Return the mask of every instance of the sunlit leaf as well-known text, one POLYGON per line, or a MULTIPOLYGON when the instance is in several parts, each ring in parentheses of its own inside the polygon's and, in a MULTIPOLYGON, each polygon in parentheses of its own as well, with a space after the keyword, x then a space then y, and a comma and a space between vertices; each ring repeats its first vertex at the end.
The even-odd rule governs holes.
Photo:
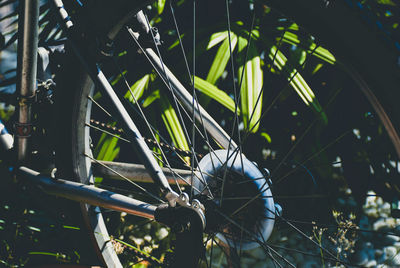
POLYGON ((143 94, 144 90, 148 88, 148 86, 150 79, 150 74, 147 74, 133 84, 130 88, 132 90, 128 90, 125 95, 124 98, 129 100, 129 101, 133 103, 139 99, 143 94), (132 95, 133 93, 133 97, 132 95))
POLYGON ((280 70, 286 71, 288 81, 290 81, 290 85, 296 92, 307 106, 311 106, 315 112, 319 113, 324 121, 327 122, 326 114, 322 110, 321 106, 316 98, 314 93, 307 83, 298 71, 291 66, 289 66, 288 61, 285 55, 274 46, 272 46, 269 55, 270 60, 274 59, 274 63, 278 68, 280 70))
MULTIPOLYGON (((113 161, 117 156, 119 152, 120 148, 120 147, 117 146, 118 141, 117 137, 110 136, 110 135, 106 133, 102 133, 98 142, 95 147, 94 152, 94 157, 99 160, 109 161, 113 161)), ((114 126, 116 124, 114 123, 110 125, 114 126)))
MULTIPOLYGON (((309 52, 314 51, 312 55, 313 55, 321 59, 326 62, 331 64, 335 64, 336 60, 334 56, 326 49, 320 46, 316 48, 316 44, 313 42, 306 48, 309 52)), ((295 33, 286 31, 284 34, 283 39, 282 41, 290 44, 298 46, 302 42, 295 33)))
POLYGON ((185 35, 186 34, 182 34, 180 35, 180 39, 178 38, 173 44, 168 47, 168 50, 170 50, 177 46, 179 43, 181 38, 182 39, 183 39, 185 35))
POLYGON ((321 63, 317 64, 311 73, 314 74, 318 72, 323 66, 323 65, 324 64, 321 63))
POLYGON ((218 50, 210 69, 209 70, 206 80, 212 84, 215 84, 217 81, 221 76, 225 70, 227 64, 230 58, 231 53, 235 48, 237 41, 237 35, 231 32, 230 34, 230 38, 229 38, 225 38, 218 50), (229 39, 231 41, 229 45, 229 39))
POLYGON ((262 106, 262 99, 263 73, 261 67, 261 60, 257 49, 253 43, 250 43, 249 49, 248 51, 247 62, 239 67, 238 73, 238 77, 241 86, 240 90, 241 100, 241 106, 242 116, 244 124, 244 128, 254 133, 257 132, 259 125, 259 121, 261 116, 262 106))
MULTIPOLYGON (((194 80, 195 88, 199 90, 199 91, 213 99, 221 104, 233 112, 235 112, 235 103, 233 99, 227 94, 223 91, 218 88, 214 85, 196 76, 194 80)), ((238 114, 240 114, 240 110, 237 110, 238 114)))
POLYGON ((299 30, 299 26, 295 23, 293 23, 288 27, 284 27, 280 26, 276 28, 279 30, 292 30, 297 31, 299 30))
POLYGON ((163 10, 164 10, 165 4, 166 1, 164 0, 158 0, 157 3, 157 8, 158 14, 162 14, 163 10))
POLYGON ((156 90, 152 92, 144 101, 142 105, 145 109, 147 107, 157 99, 161 98, 160 97, 160 91, 158 90, 156 90))
POLYGON ((224 32, 219 32, 212 34, 209 40, 209 42, 207 46, 207 50, 208 50, 224 40, 228 37, 228 31, 222 31, 224 32))
POLYGON ((377 2, 380 4, 387 5, 396 6, 396 5, 393 1, 389 0, 378 0, 377 2))
POLYGON ((266 139, 269 144, 270 142, 271 144, 272 140, 269 134, 265 132, 263 132, 262 131, 261 136, 266 139))
POLYGON ((130 248, 136 251, 136 252, 140 252, 143 255, 152 260, 158 262, 156 263, 161 263, 161 261, 153 256, 151 255, 147 252, 133 245, 122 240, 120 240, 115 238, 113 239, 119 243, 123 244, 125 247, 130 248))
POLYGON ((126 76, 127 71, 126 70, 116 76, 112 81, 111 84, 113 86, 117 84, 123 77, 125 74, 126 76))
POLYGON ((159 104, 160 102, 161 115, 162 119, 171 138, 173 142, 176 147, 189 152, 189 148, 182 126, 174 109, 170 103, 167 97, 160 93, 159 104))
POLYGON ((241 52, 247 47, 248 43, 247 39, 241 36, 239 36, 238 39, 238 50, 239 54, 241 52))
MULTIPOLYGON (((116 137, 109 136, 102 140, 104 141, 98 143, 97 146, 99 146, 100 150, 97 156, 96 155, 96 159, 100 160, 109 161, 113 161, 119 153, 120 147, 117 147, 118 138, 116 137)), ((101 134, 104 135, 108 135, 105 133, 101 134)))

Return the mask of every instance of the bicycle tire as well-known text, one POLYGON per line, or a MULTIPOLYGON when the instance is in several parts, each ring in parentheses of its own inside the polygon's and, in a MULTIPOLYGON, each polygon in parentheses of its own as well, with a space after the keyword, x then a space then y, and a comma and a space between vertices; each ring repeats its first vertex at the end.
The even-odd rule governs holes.
MULTIPOLYGON (((378 38, 365 25, 360 17, 351 15, 353 11, 344 3, 336 2, 327 5, 319 1, 310 1, 306 3, 294 3, 290 1, 266 2, 272 6, 277 6, 280 11, 298 22, 314 35, 321 39, 324 46, 330 49, 341 61, 350 75, 362 89, 362 93, 374 107, 376 113, 387 132, 395 153, 399 154, 400 142, 396 130, 399 125, 400 108, 396 104, 396 99, 391 97, 399 80, 397 63, 395 58, 396 52, 389 45, 378 38), (362 49, 354 45, 354 39, 363 44, 362 49), (368 52, 377 50, 384 53, 377 55, 368 52), (374 65, 369 64, 370 60, 381 67, 377 70, 374 65), (337 20, 337 14, 342 14, 341 20, 337 20), (318 24, 315 23, 314 18, 318 18, 318 24), (346 40, 340 43, 336 40, 346 40), (365 57, 366 53, 370 57, 365 57)), ((61 97, 71 108, 70 112, 63 110, 64 122, 69 122, 66 129, 73 129, 72 133, 62 128, 60 135, 62 143, 68 142, 62 145, 63 149, 59 159, 60 174, 74 177, 85 183, 89 183, 87 174, 90 163, 83 161, 82 150, 90 150, 88 141, 81 139, 87 139, 88 135, 83 132, 89 131, 87 127, 83 127, 87 121, 88 100, 86 101, 93 85, 90 79, 82 69, 76 67, 76 62, 70 57, 70 62, 64 66, 63 76, 58 83, 61 97), (67 93, 67 89, 74 89, 74 95, 67 93), (74 77, 73 81, 68 77, 74 77)), ((104 264, 111 267, 120 265, 112 244, 109 238, 100 212, 97 208, 93 210, 86 206, 83 210, 84 217, 90 228, 101 228, 92 231, 96 238, 92 238, 104 264)), ((99 32, 108 30, 112 24, 116 23, 117 18, 126 18, 126 13, 133 15, 138 8, 126 9, 124 0, 115 5, 116 15, 112 16, 116 19, 102 23, 99 27, 99 32)), ((99 9, 96 14, 103 17, 101 12, 109 12, 99 9)), ((345 265, 352 260, 346 260, 341 263, 345 265)), ((392 199, 393 194, 387 194, 392 199)), ((228 266, 231 260, 226 260, 228 266)), ((360 263, 351 263, 356 265, 360 263)), ((265 250, 264 254, 268 255, 265 250)))

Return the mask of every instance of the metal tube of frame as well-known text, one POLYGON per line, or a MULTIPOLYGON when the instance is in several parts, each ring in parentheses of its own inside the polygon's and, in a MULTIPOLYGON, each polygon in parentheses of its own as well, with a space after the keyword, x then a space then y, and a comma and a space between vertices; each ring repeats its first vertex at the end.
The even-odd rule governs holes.
POLYGON ((19 167, 17 174, 39 186, 44 191, 49 194, 59 196, 76 201, 113 210, 116 211, 125 212, 129 214, 150 219, 154 219, 154 214, 157 207, 110 191, 95 187, 92 185, 87 185, 75 182, 60 179, 56 179, 44 176, 37 172, 26 167, 19 167))
POLYGON ((172 207, 176 205, 176 200, 179 195, 172 189, 168 183, 168 181, 142 136, 132 119, 120 100, 107 79, 97 64, 94 58, 91 50, 83 40, 78 29, 75 26, 68 15, 61 0, 52 0, 57 8, 70 42, 75 53, 95 84, 101 91, 104 96, 108 96, 110 101, 114 106, 116 114, 124 128, 127 138, 131 143, 133 148, 140 157, 142 161, 154 182, 157 183, 161 191, 172 207))
POLYGON ((39 0, 24 0, 20 2, 20 7, 18 23, 18 44, 17 67, 17 90, 19 90, 18 117, 18 121, 15 125, 16 135, 15 145, 17 149, 18 160, 23 161, 26 157, 28 146, 28 139, 32 131, 31 118, 31 101, 34 97, 36 85, 37 54, 38 38, 39 0))
MULTIPOLYGON (((191 113, 195 113, 195 117, 198 122, 203 123, 205 128, 214 139, 218 143, 224 148, 234 150, 237 146, 233 140, 219 125, 208 113, 205 109, 201 107, 193 97, 180 82, 169 69, 161 60, 154 51, 150 48, 146 48, 145 52, 147 56, 157 70, 160 75, 163 76, 163 80, 166 84, 167 88, 171 84, 171 89, 179 100, 187 110, 191 113)), ((133 31, 129 29, 130 34, 132 35, 133 31)))
MULTIPOLYGON (((152 183, 153 181, 149 175, 144 165, 129 163, 114 162, 104 161, 93 161, 92 163, 93 175, 110 179, 123 180, 127 179, 135 182, 152 183)), ((161 168, 167 179, 169 184, 174 185, 178 183, 181 185, 189 185, 190 179, 193 172, 190 170, 163 168, 161 168)), ((197 171, 194 171, 194 176, 197 178, 201 178, 201 174, 197 171)))

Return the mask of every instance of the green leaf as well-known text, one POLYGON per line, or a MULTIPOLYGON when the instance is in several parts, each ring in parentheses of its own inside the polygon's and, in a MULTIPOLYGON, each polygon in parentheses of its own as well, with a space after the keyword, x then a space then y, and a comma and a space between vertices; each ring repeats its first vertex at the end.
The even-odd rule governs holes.
POLYGON ((230 36, 230 40, 231 42, 229 46, 229 38, 225 38, 218 50, 210 69, 208 74, 206 80, 212 84, 215 84, 219 78, 220 78, 223 73, 230 58, 231 52, 233 52, 235 48, 237 41, 237 35, 231 32, 230 36))
POLYGON ((219 32, 212 34, 209 40, 209 42, 206 49, 208 50, 210 49, 227 38, 228 36, 228 31, 223 31, 225 32, 219 32))
POLYGON ((314 75, 316 73, 324 66, 322 65, 324 64, 321 63, 317 64, 311 73, 314 75))
POLYGON ((149 105, 155 101, 155 100, 160 98, 160 91, 158 90, 153 91, 144 101, 143 104, 144 109, 145 108, 149 106, 149 105))
POLYGON ((179 40, 179 38, 171 45, 169 46, 167 50, 171 50, 175 47, 180 43, 180 40, 181 39, 182 40, 184 38, 185 34, 183 34, 185 33, 181 34, 179 40))
POLYGON ((157 8, 159 16, 161 13, 162 15, 165 6, 165 2, 167 1, 163 0, 158 0, 157 3, 157 8))
POLYGON ((268 143, 271 143, 272 141, 272 140, 269 134, 265 132, 262 132, 261 135, 263 137, 267 140, 268 143))
POLYGON ((112 86, 115 86, 121 79, 125 74, 126 76, 127 71, 126 70, 122 72, 122 75, 121 73, 116 76, 111 83, 112 86))
POLYGON ((239 53, 243 51, 243 49, 245 49, 246 48, 248 43, 247 38, 245 38, 241 36, 239 36, 238 39, 238 51, 239 53))
POLYGON ((184 132, 177 115, 174 109, 170 103, 167 97, 160 94, 161 97, 159 99, 161 111, 161 117, 174 144, 178 148, 188 151, 189 148, 184 132))
MULTIPOLYGON (((104 139, 103 138, 103 143, 98 142, 98 146, 102 146, 100 148, 99 154, 96 157, 96 159, 106 161, 113 161, 116 157, 118 154, 120 149, 121 148, 117 147, 118 138, 116 137, 109 136, 104 139)), ((109 135, 105 133, 104 133, 101 135, 109 135)))
POLYGON ((130 88, 132 90, 128 90, 125 95, 124 98, 129 100, 130 102, 135 103, 135 100, 138 101, 143 94, 144 90, 148 88, 149 83, 150 79, 150 74, 147 74, 133 84, 130 88), (132 95, 133 93, 133 97, 132 95))
POLYGON ((396 6, 396 5, 393 1, 389 0, 378 0, 377 2, 380 4, 385 5, 396 6))
POLYGON ((261 68, 261 60, 258 53, 257 49, 253 43, 250 43, 247 62, 243 65, 239 67, 238 74, 239 81, 241 86, 240 90, 241 98, 241 112, 244 124, 245 129, 246 129, 253 133, 257 132, 259 125, 259 121, 261 116, 263 96, 262 92, 263 80, 263 72, 261 68))
MULTIPOLYGON (((117 137, 110 136, 110 135, 106 133, 102 133, 98 142, 94 150, 94 155, 96 159, 101 160, 108 161, 112 161, 118 156, 120 149, 121 148, 117 146, 118 141, 117 137)), ((115 125, 115 121, 112 125, 113 126, 115 125)))
MULTIPOLYGON (((320 46, 316 48, 316 44, 313 42, 311 42, 308 47, 305 48, 310 52, 314 51, 312 55, 313 55, 330 64, 335 64, 336 60, 334 56, 326 49, 320 46)), ((292 45, 298 46, 304 43, 298 37, 295 33, 286 31, 284 34, 282 41, 288 43, 292 45)))
POLYGON ((133 245, 118 239, 114 238, 114 240, 126 246, 127 247, 132 249, 136 251, 141 253, 141 254, 146 256, 146 257, 151 259, 159 263, 161 263, 161 261, 148 253, 146 251, 142 250, 139 248, 133 245))
MULTIPOLYGON (((213 99, 221 104, 233 112, 235 112, 235 103, 233 99, 227 94, 223 91, 218 88, 214 85, 196 76, 194 80, 195 88, 199 90, 199 91, 213 99)), ((240 110, 237 110, 238 114, 240 114, 240 110)))
POLYGON ((287 73, 287 78, 289 82, 290 80, 290 85, 296 92, 306 105, 312 107, 314 111, 321 115, 324 122, 327 123, 327 119, 326 115, 322 110, 321 106, 316 98, 314 93, 307 83, 298 71, 289 64, 287 59, 285 55, 274 46, 272 46, 268 57, 272 60, 275 57, 274 63, 278 69, 287 73))

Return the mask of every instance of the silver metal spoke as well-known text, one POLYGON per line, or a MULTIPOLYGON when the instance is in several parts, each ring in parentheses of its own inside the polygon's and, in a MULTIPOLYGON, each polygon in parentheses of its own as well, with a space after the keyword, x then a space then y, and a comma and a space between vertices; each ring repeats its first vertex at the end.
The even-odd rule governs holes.
POLYGON ((292 174, 303 165, 312 159, 316 157, 330 147, 341 140, 344 137, 350 133, 351 133, 351 130, 349 130, 343 133, 338 137, 325 146, 320 150, 313 154, 307 158, 299 165, 291 171, 288 173, 278 178, 276 182, 277 184, 292 174))
MULTIPOLYGON (((333 141, 311 156, 309 157, 299 165, 293 170, 283 176, 278 178, 274 183, 278 183, 292 174, 293 174, 295 169, 297 169, 302 166, 307 162, 317 156, 328 148, 334 144, 350 132, 349 131, 344 133, 333 141)), ((266 191, 271 188, 269 186, 265 189, 263 189, 267 182, 265 182, 261 188, 262 189, 260 193, 256 195, 256 196, 234 212, 235 214, 246 207, 258 198, 266 191)), ((324 108, 323 111, 327 109, 334 101, 340 92, 340 90, 339 90, 335 92, 335 93, 330 99, 327 104, 324 108)), ((288 156, 294 149, 292 147, 278 165, 271 174, 275 173, 276 173, 277 169, 282 165, 284 161, 288 156)), ((315 123, 317 122, 318 118, 316 118, 310 123, 302 137, 305 136, 315 123)), ((303 139, 304 138, 300 138, 296 144, 303 139)), ((273 176, 271 175, 271 180, 273 180, 273 176)))
MULTIPOLYGON (((158 141, 151 125, 148 121, 144 113, 135 97, 129 84, 125 76, 114 58, 113 57, 113 61, 121 76, 122 76, 126 86, 130 93, 132 98, 133 98, 136 105, 140 113, 143 120, 145 121, 146 125, 150 132, 153 138, 157 145, 157 146, 161 153, 165 162, 166 162, 168 167, 170 167, 167 157, 166 157, 162 148, 158 141)), ((175 179, 175 183, 178 187, 179 192, 182 193, 182 191, 176 178, 173 179, 175 179)))
POLYGON ((93 103, 106 114, 110 117, 112 118, 111 112, 110 114, 103 106, 102 106, 96 101, 94 100, 92 96, 91 97, 89 94, 88 99, 93 103))
POLYGON ((110 132, 97 127, 92 125, 88 123, 85 123, 86 126, 94 129, 99 131, 116 138, 123 141, 127 143, 131 143, 130 141, 126 139, 114 134, 110 132))
POLYGON ((231 219, 231 218, 224 214, 219 211, 217 211, 220 215, 232 224, 244 232, 252 238, 258 243, 264 247, 266 247, 270 249, 284 261, 289 265, 292 267, 296 267, 293 264, 281 255, 269 247, 267 243, 264 243, 257 238, 254 233, 252 233, 247 230, 243 228, 236 222, 231 219))
POLYGON ((326 253, 339 263, 347 265, 348 264, 342 261, 336 256, 317 242, 313 240, 306 234, 292 223, 280 215, 278 215, 275 211, 271 211, 271 210, 267 208, 267 210, 274 214, 277 217, 287 224, 290 227, 302 236, 312 243, 319 249, 326 253))
POLYGON ((99 160, 97 160, 91 156, 85 153, 84 155, 93 161, 104 167, 114 173, 128 182, 136 187, 136 188, 145 193, 151 197, 155 199, 159 202, 164 203, 164 201, 158 197, 148 191, 147 190, 136 183, 129 179, 124 176, 106 165, 102 164, 99 160))
MULTIPOLYGON (((234 116, 235 114, 231 135, 229 141, 229 145, 227 149, 227 156, 226 158, 228 159, 231 148, 232 137, 233 137, 235 130, 236 127, 237 129, 238 137, 239 141, 239 145, 237 147, 239 151, 239 155, 241 160, 242 166, 242 176, 244 176, 243 166, 242 151, 242 144, 240 136, 239 121, 239 117, 237 111, 238 111, 239 99, 237 92, 235 80, 234 66, 232 54, 231 33, 229 5, 228 0, 225 1, 227 21, 228 31, 229 51, 231 67, 233 86, 234 95, 235 109, 234 116)), ((225 182, 227 173, 228 165, 225 165, 224 170, 223 181, 221 189, 221 193, 220 206, 222 206, 222 199, 225 186, 225 182)))
MULTIPOLYGON (((305 61, 301 64, 300 68, 296 68, 296 70, 293 74, 289 79, 285 86, 282 89, 273 100, 271 104, 268 107, 262 114, 258 120, 256 122, 254 126, 250 129, 248 133, 250 133, 261 121, 267 114, 268 112, 273 106, 276 102, 282 95, 285 91, 289 89, 289 86, 290 84, 299 72, 299 69, 304 67, 307 61, 305 61)), ((309 55, 309 56, 313 55, 316 50, 319 46, 317 45, 311 52, 309 55)), ((278 49, 277 47, 277 50, 274 56, 275 57, 277 53, 278 49)), ((247 135, 246 134, 245 139, 249 136, 247 135)), ((270 64, 272 65, 275 63, 273 62, 270 64)), ((263 87, 262 92, 264 88, 265 87, 263 87)))

